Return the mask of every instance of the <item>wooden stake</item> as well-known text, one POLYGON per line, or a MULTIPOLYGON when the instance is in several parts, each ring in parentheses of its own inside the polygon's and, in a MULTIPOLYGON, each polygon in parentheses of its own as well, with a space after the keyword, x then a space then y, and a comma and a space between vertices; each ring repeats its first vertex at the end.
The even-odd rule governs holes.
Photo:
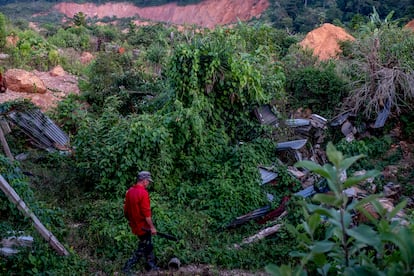
POLYGON ((14 203, 21 212, 32 220, 36 229, 49 244, 61 255, 67 256, 69 253, 65 248, 56 238, 50 231, 46 229, 46 228, 34 214, 26 205, 25 203, 19 196, 6 180, 5 180, 0 173, 0 188, 6 195, 12 203, 14 203))
POLYGON ((0 126, 0 140, 2 144, 4 151, 7 157, 12 161, 14 161, 14 158, 11 152, 7 143, 7 139, 6 141, 5 136, 1 124, 0 126))

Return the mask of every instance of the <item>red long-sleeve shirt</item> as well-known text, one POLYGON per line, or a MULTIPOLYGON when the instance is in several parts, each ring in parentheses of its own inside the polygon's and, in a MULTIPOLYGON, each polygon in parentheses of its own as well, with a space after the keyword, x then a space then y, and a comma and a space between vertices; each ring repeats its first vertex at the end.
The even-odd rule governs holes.
POLYGON ((143 235, 147 232, 141 229, 149 229, 150 227, 147 222, 145 218, 151 216, 150 198, 147 190, 141 185, 136 184, 127 191, 125 198, 124 205, 124 212, 125 216, 128 220, 132 231, 135 235, 143 235))

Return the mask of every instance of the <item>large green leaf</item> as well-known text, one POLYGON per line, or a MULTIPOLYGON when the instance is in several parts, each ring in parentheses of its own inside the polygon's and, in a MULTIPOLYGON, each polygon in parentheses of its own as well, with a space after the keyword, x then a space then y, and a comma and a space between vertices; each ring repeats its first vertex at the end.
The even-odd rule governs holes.
POLYGON ((380 173, 380 172, 376 170, 372 170, 367 172, 363 175, 349 177, 343 184, 344 189, 345 188, 348 188, 368 179, 371 178, 378 176, 380 173))
POLYGON ((338 203, 340 204, 340 202, 337 197, 331 194, 329 194, 319 193, 313 196, 313 200, 317 201, 323 204, 329 205, 330 206, 334 206, 338 207, 339 206, 338 203))
POLYGON ((396 245, 399 249, 399 251, 404 262, 406 267, 412 267, 414 263, 414 231, 406 227, 405 227, 400 229, 400 231, 396 232, 392 232, 381 234, 381 238, 382 240, 391 242, 396 245))
POLYGON ((323 177, 328 178, 329 176, 327 172, 323 167, 319 165, 314 162, 308 160, 304 160, 299 162, 298 162, 294 165, 297 167, 301 167, 307 169, 320 175, 323 177))
POLYGON ((364 157, 364 155, 360 154, 362 155, 359 155, 347 158, 343 160, 339 163, 339 165, 338 169, 340 169, 344 171, 348 169, 348 168, 358 160, 364 157))
POLYGON ((378 252, 381 245, 381 242, 377 232, 375 231, 370 227, 366 225, 363 224, 358 226, 351 229, 347 229, 346 232, 348 235, 354 238, 358 241, 368 245, 372 246, 378 250, 378 252))
POLYGON ((326 154, 327 154, 329 161, 331 161, 334 165, 335 167, 340 168, 340 164, 343 159, 343 154, 339 151, 336 148, 333 144, 332 142, 329 142, 327 146, 326 154))
POLYGON ((404 200, 401 202, 396 206, 394 208, 391 212, 387 214, 387 217, 390 219, 394 218, 400 210, 401 211, 407 204, 407 200, 404 200))
POLYGON ((336 246, 336 244, 335 242, 327 241, 316 241, 312 247, 311 245, 311 252, 314 254, 324 253, 328 252, 332 250, 332 248, 336 246))
POLYGON ((363 266, 359 266, 357 267, 347 267, 344 272, 344 275, 347 276, 356 276, 354 275, 363 276, 380 276, 384 275, 385 276, 385 274, 380 271, 378 271, 378 269, 370 267, 363 266))
POLYGON ((302 269, 303 268, 297 267, 293 268, 289 265, 284 265, 278 266, 274 264, 270 264, 265 267, 266 273, 267 271, 270 275, 279 276, 307 276, 307 272, 302 269))
POLYGON ((320 224, 321 223, 321 219, 320 215, 315 213, 310 216, 308 220, 309 224, 310 232, 311 230, 311 235, 313 235, 320 224))

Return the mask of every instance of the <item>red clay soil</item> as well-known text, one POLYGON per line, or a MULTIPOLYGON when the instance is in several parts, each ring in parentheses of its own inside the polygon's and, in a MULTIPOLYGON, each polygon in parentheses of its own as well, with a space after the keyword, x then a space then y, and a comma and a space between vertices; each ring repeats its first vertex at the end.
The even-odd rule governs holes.
POLYGON ((96 17, 99 19, 106 17, 114 17, 121 18, 138 16, 140 18, 154 21, 167 22, 180 25, 184 24, 201 26, 202 27, 213 28, 217 25, 224 25, 237 22, 238 20, 247 21, 255 17, 259 17, 269 6, 269 0, 207 0, 199 3, 183 6, 179 6, 175 3, 171 3, 159 6, 143 7, 138 7, 130 3, 107 3, 102 5, 98 5, 90 3, 79 4, 73 3, 60 3, 54 6, 54 9, 70 18, 79 12, 83 12, 87 17, 96 17))
POLYGON ((354 42, 355 38, 348 34, 343 28, 327 23, 325 23, 320 27, 311 31, 306 36, 300 43, 301 46, 305 48, 309 48, 313 50, 314 55, 318 56, 320 60, 326 60, 331 58, 335 58, 341 52, 338 41, 350 40, 354 42))
POLYGON ((409 28, 414 31, 414 19, 412 20, 405 25, 406 28, 409 28))

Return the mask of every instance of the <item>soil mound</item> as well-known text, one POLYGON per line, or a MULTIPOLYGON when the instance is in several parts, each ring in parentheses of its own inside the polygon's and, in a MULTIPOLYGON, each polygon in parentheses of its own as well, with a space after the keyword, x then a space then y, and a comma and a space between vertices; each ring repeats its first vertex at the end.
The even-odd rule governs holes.
POLYGON ((405 25, 405 27, 410 29, 414 31, 414 19, 412 20, 405 25))
POLYGON ((193 24, 204 27, 213 28, 217 25, 224 25, 236 22, 239 20, 243 21, 247 21, 255 17, 259 17, 269 6, 269 0, 207 0, 199 3, 183 6, 179 6, 175 3, 171 3, 159 6, 143 7, 138 7, 130 3, 108 3, 101 5, 96 5, 92 3, 76 4, 78 3, 60 3, 54 6, 55 10, 71 18, 78 12, 82 12, 88 17, 96 17, 100 19, 106 17, 116 17, 121 18, 138 16, 140 18, 154 21, 169 22, 180 25, 187 24, 191 25, 193 24))
POLYGON ((347 33, 343 28, 335 26, 329 23, 325 23, 320 27, 309 32, 304 39, 300 43, 301 47, 313 49, 314 55, 318 56, 320 60, 326 60, 332 58, 336 58, 341 51, 338 42, 348 40, 354 41, 356 39, 347 33))

